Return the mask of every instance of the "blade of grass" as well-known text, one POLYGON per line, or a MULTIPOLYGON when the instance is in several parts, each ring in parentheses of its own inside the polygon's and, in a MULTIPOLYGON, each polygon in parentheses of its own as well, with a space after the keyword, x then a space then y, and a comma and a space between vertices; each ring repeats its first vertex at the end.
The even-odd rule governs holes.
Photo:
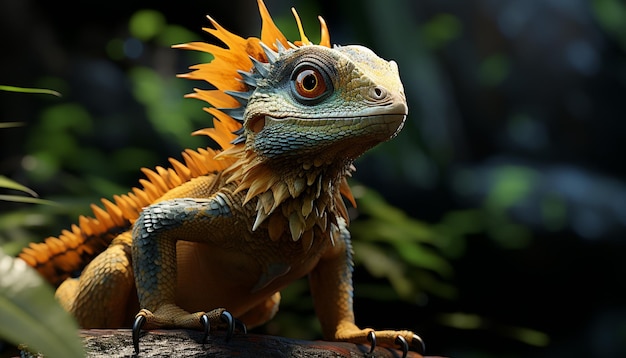
POLYGON ((22 196, 14 195, 0 195, 0 201, 20 202, 25 203, 41 204, 45 205, 58 206, 59 204, 53 201, 42 199, 22 196))
POLYGON ((9 128, 20 127, 25 125, 25 123, 21 122, 4 122, 0 123, 0 129, 9 128))
POLYGON ((0 90, 14 92, 27 93, 42 94, 46 94, 53 95, 59 97, 63 96, 58 92, 53 90, 48 89, 30 88, 12 86, 4 85, 0 85, 0 90))
POLYGON ((34 197, 38 197, 38 194, 31 189, 8 178, 4 176, 0 175, 0 188, 4 188, 16 190, 28 193, 29 194, 34 197))

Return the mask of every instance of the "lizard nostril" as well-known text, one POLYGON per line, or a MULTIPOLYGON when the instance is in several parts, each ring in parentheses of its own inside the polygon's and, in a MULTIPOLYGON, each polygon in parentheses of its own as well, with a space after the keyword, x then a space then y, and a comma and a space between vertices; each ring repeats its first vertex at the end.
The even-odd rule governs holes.
POLYGON ((370 89, 370 96, 375 100, 383 100, 387 95, 387 91, 384 87, 380 86, 375 86, 370 89))

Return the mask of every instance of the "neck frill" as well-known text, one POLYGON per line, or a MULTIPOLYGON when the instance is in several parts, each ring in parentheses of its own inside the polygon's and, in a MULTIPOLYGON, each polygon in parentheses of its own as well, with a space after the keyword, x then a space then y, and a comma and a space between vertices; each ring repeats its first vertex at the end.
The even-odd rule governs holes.
POLYGON ((346 179, 355 168, 350 164, 340 165, 331 165, 315 159, 304 161, 290 167, 283 166, 277 167, 272 161, 264 160, 252 150, 241 147, 234 147, 219 155, 238 157, 234 164, 224 171, 227 183, 236 183, 235 193, 245 192, 244 205, 255 205, 256 216, 252 229, 253 231, 263 227, 267 229, 271 240, 279 240, 288 231, 293 241, 302 240, 303 248, 308 249, 312 243, 313 237, 330 235, 329 240, 333 241, 331 226, 338 226, 337 220, 340 216, 347 224, 349 220, 347 209, 344 203, 344 197, 355 207, 355 202, 346 179))

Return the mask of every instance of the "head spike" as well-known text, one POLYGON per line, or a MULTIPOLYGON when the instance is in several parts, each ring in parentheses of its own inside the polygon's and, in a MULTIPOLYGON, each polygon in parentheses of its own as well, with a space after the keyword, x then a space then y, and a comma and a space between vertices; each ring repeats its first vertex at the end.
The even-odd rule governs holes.
POLYGON ((240 122, 243 122, 243 120, 245 108, 244 106, 239 106, 241 107, 231 108, 218 108, 218 111, 219 110, 227 115, 240 122))
POLYGON ((297 24, 301 39, 302 46, 303 45, 310 45, 312 44, 308 38, 306 36, 303 29, 301 21, 298 15, 296 10, 292 6, 292 12, 297 24))
POLYGON ((250 87, 255 88, 257 87, 257 79, 249 72, 241 70, 238 70, 237 73, 242 77, 242 81, 247 85, 250 87))
POLYGON ((242 91, 235 91, 225 90, 224 93, 230 95, 230 96, 235 98, 242 106, 246 105, 252 93, 252 91, 240 92, 242 91))
POLYGON ((286 51, 286 49, 284 45, 279 41, 277 40, 275 45, 276 45, 278 52, 279 55, 284 52, 286 51))
POLYGON ((287 40, 283 34, 277 27, 273 21, 265 5, 262 0, 258 0, 258 5, 260 14, 262 19, 261 42, 269 44, 274 44, 275 42, 279 42, 286 46, 287 40))
POLYGON ((321 26, 321 37, 319 45, 331 48, 330 35, 325 21, 321 16, 317 16, 321 26))
POLYGON ((245 135, 240 135, 229 143, 236 145, 241 143, 245 143, 246 139, 245 135))
POLYGON ((266 64, 254 58, 255 57, 250 56, 251 61, 252 60, 255 70, 264 78, 268 76, 269 72, 269 66, 266 64))
POLYGON ((278 53, 273 50, 266 45, 262 42, 260 42, 260 46, 261 46, 267 58, 268 62, 270 65, 277 61, 278 56, 278 53))

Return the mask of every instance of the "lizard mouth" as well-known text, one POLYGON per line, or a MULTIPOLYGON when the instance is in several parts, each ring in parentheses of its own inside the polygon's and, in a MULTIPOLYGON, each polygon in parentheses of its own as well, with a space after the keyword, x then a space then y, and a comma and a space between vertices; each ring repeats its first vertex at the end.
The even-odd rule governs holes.
MULTIPOLYGON (((306 117, 285 116, 281 117, 261 114, 253 117, 248 120, 247 126, 253 133, 257 134, 267 127, 280 123, 290 123, 297 124, 303 127, 328 126, 336 123, 338 128, 343 128, 348 124, 353 126, 352 129, 374 125, 378 124, 397 125, 392 136, 400 130, 408 113, 408 108, 405 102, 392 102, 387 104, 366 108, 356 113, 350 113, 350 115, 326 116, 317 115, 306 117)), ((347 132, 352 132, 346 127, 347 132)))
POLYGON ((263 157, 273 158, 285 155, 290 156, 322 155, 324 153, 341 153, 341 157, 354 159, 370 148, 395 136, 403 126, 407 114, 401 113, 387 113, 381 114, 363 114, 358 116, 327 118, 295 118, 291 117, 275 118, 267 115, 258 117, 256 122, 252 123, 259 131, 255 134, 250 144, 250 148, 263 157))

